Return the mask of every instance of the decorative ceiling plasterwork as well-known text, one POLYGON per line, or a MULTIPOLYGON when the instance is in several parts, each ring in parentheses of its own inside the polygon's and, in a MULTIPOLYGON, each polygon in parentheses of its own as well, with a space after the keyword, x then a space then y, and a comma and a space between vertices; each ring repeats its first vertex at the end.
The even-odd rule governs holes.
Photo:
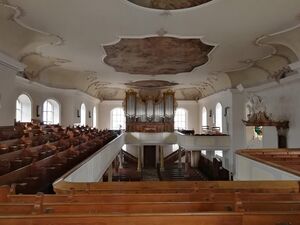
POLYGON ((145 38, 123 38, 116 44, 104 46, 107 56, 104 58, 104 62, 108 65, 112 66, 117 72, 122 72, 131 74, 154 75, 161 75, 166 74, 170 75, 187 72, 191 72, 195 68, 203 65, 208 62, 208 54, 213 50, 213 46, 202 43, 200 39, 189 39, 170 37, 149 37, 145 38))
POLYGON ((25 12, 21 8, 21 7, 10 4, 7 0, 0 0, 0 14, 2 14, 4 21, 0 21, 0 31, 6 34, 0 36, 0 46, 1 50, 5 50, 8 54, 15 57, 19 59, 20 58, 29 53, 34 52, 40 53, 42 48, 48 46, 62 46, 64 43, 64 39, 57 35, 48 33, 38 29, 32 27, 24 23, 21 19, 25 16, 25 12), (4 46, 1 45, 3 42, 4 46))
POLYGON ((154 9, 167 10, 173 10, 190 8, 204 4, 213 0, 127 0, 129 1, 140 6, 154 9))
MULTIPOLYGON (((30 79, 54 87, 76 89, 83 91, 102 100, 121 100, 128 83, 137 80, 153 80, 153 74, 133 74, 120 73, 103 63, 99 62, 99 58, 105 58, 105 53, 103 49, 99 53, 99 45, 116 42, 116 37, 138 38, 149 36, 163 38, 168 34, 180 38, 190 38, 205 37, 208 42, 214 43, 218 46, 209 55, 209 62, 185 73, 172 76, 160 75, 154 78, 179 84, 171 87, 176 91, 177 99, 195 99, 204 97, 228 88, 234 88, 239 84, 249 87, 274 80, 279 82, 282 78, 292 73, 287 65, 300 59, 300 45, 299 38, 300 32, 298 15, 300 10, 300 0, 291 0, 287 1, 273 0, 275 6, 270 8, 267 1, 254 2, 253 0, 234 0, 230 1, 222 0, 217 0, 199 7, 195 7, 191 10, 165 10, 161 11, 135 7, 130 3, 126 4, 125 0, 117 1, 95 1, 87 5, 82 0, 75 1, 71 14, 68 10, 69 2, 56 0, 27 1, 19 0, 0 0, 0 51, 5 54, 21 61, 28 66, 24 74, 30 79), (92 15, 89 17, 74 17, 74 14, 81 15, 92 15), (257 38, 272 31, 276 33, 257 38)), ((152 64, 156 66, 166 61, 169 57, 162 57, 152 64)), ((195 60, 188 52, 184 58, 192 64, 195 60)), ((193 1, 173 0, 177 4, 185 3, 189 4, 193 1)), ((160 0, 158 4, 169 4, 173 1, 160 0)), ((173 51, 166 48, 160 50, 168 53, 173 51)), ((174 64, 180 64, 175 60, 174 64)))
POLYGON ((250 87, 259 84, 263 84, 271 81, 275 81, 279 83, 281 79, 282 79, 293 74, 293 72, 288 65, 299 60, 298 56, 297 56, 292 47, 288 45, 285 41, 291 39, 291 33, 294 33, 294 36, 300 36, 300 26, 295 27, 285 31, 273 34, 265 35, 258 38, 255 42, 256 45, 260 47, 268 47, 273 49, 272 54, 266 55, 265 57, 257 59, 250 59, 244 62, 249 66, 245 68, 235 71, 227 72, 230 79, 233 87, 235 87, 239 84, 241 84, 245 87, 250 87))
POLYGON ((104 87, 99 90, 97 94, 97 99, 98 97, 101 101, 108 100, 117 100, 124 99, 125 97, 125 91, 124 89, 116 88, 112 88, 104 87))
POLYGON ((131 87, 140 88, 164 88, 178 85, 178 83, 168 81, 160 80, 142 80, 133 82, 127 83, 124 84, 131 87))
MULTIPOLYGON (((107 85, 111 85, 111 83, 107 82, 100 81, 102 80, 96 75, 96 72, 92 71, 93 72, 89 71, 88 71, 86 72, 92 75, 88 75, 87 78, 86 78, 89 83, 86 89, 85 88, 85 92, 89 92, 90 90, 99 91, 104 87, 109 86, 107 85)), ((96 95, 98 95, 97 93, 96 95)))
POLYGON ((40 74, 49 69, 54 67, 58 67, 65 63, 69 62, 68 60, 55 58, 45 57, 38 53, 33 52, 35 53, 30 53, 25 55, 20 58, 20 62, 21 62, 28 66, 25 68, 24 75, 25 78, 31 80, 39 80, 40 74))

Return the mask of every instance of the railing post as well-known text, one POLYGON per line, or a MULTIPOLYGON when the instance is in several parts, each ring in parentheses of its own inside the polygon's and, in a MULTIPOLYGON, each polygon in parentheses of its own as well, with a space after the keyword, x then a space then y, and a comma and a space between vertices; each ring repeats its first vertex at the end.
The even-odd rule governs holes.
POLYGON ((160 171, 164 171, 164 153, 163 146, 159 146, 160 160, 160 171))
POLYGON ((182 147, 179 147, 178 152, 178 168, 182 168, 182 147))
POLYGON ((141 172, 141 152, 142 146, 139 146, 138 149, 138 158, 137 171, 140 172, 141 172))

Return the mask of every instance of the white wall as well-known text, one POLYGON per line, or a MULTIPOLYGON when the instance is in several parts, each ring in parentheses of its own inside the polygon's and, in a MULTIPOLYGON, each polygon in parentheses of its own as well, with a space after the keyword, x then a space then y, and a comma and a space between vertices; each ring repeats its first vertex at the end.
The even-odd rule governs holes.
MULTIPOLYGON (((299 73, 291 77, 289 77, 283 80, 282 80, 280 84, 276 83, 271 84, 262 86, 254 88, 248 90, 262 97, 267 107, 267 112, 272 114, 273 120, 288 120, 290 123, 290 127, 287 136, 287 142, 289 148, 296 148, 300 147, 300 97, 299 93, 300 87, 300 75, 299 73)), ((265 147, 269 147, 270 142, 273 143, 277 141, 274 136, 269 134, 275 130, 265 133, 268 137, 268 140, 265 140, 265 147)))
POLYGON ((183 108, 187 110, 188 114, 188 118, 187 129, 191 130, 195 130, 196 133, 199 133, 200 123, 199 124, 199 119, 198 114, 199 116, 199 110, 198 103, 195 101, 177 101, 178 105, 178 108, 183 108))
POLYGON ((245 131, 245 127, 242 122, 242 119, 244 119, 245 111, 244 107, 245 103, 245 94, 234 89, 230 90, 223 91, 199 100, 199 116, 200 126, 202 126, 202 108, 206 107, 207 111, 208 121, 208 126, 215 126, 215 111, 217 103, 221 103, 223 112, 222 122, 223 128, 223 133, 230 135, 230 140, 231 146, 230 151, 226 151, 223 157, 224 167, 234 173, 235 169, 235 153, 236 151, 245 147, 246 138, 245 131), (210 110, 212 110, 212 115, 210 118, 210 110))
POLYGON ((16 100, 12 101, 12 96, 14 96, 15 84, 15 71, 7 70, 6 70, 0 66, 0 118, 0 126, 7 126, 12 125, 14 124, 15 114, 16 104, 16 100))
POLYGON ((0 126, 4 126, 13 125, 14 123, 15 116, 16 100, 15 101, 11 101, 11 99, 14 93, 15 89, 15 76, 19 71, 23 71, 25 67, 24 65, 0 52, 0 126))
POLYGON ((250 159, 240 155, 237 155, 236 159, 237 171, 235 178, 235 180, 240 180, 244 181, 251 180, 299 180, 300 178, 300 177, 295 175, 265 164, 250 159))
MULTIPOLYGON (((209 96, 200 100, 199 101, 198 108, 199 128, 200 130, 202 127, 202 107, 206 107, 207 111, 208 125, 209 127, 215 126, 215 109, 218 102, 220 102, 222 106, 223 114, 222 122, 223 126, 223 133, 228 133, 228 128, 231 127, 227 124, 230 123, 230 113, 232 106, 232 94, 230 90, 226 90, 228 91, 223 91, 219 93, 209 96), (227 116, 228 114, 227 118, 225 117, 224 117, 226 107, 230 107, 227 116), (212 115, 210 118, 210 110, 212 110, 212 115)), ((230 129, 229 132, 230 134, 230 129)))
MULTIPOLYGON (((231 90, 226 90, 207 97, 199 100, 199 105, 198 103, 199 111, 199 119, 200 129, 202 129, 202 110, 205 106, 207 110, 207 125, 211 127, 215 125, 215 115, 216 107, 217 103, 221 103, 222 107, 222 124, 223 128, 222 132, 230 135, 231 142, 231 146, 230 150, 223 154, 223 167, 231 171, 234 171, 234 153, 236 149, 233 149, 232 147, 234 143, 232 135, 233 131, 232 132, 233 122, 233 112, 232 114, 233 106, 233 94, 231 90), (228 108, 226 116, 225 115, 225 109, 228 108), (212 115, 210 118, 210 109, 212 111, 212 115)), ((211 159, 215 156, 213 151, 207 151, 207 157, 211 159)), ((202 130, 199 132, 202 133, 202 130)))
POLYGON ((111 114, 111 112, 114 108, 118 108, 121 107, 122 109, 122 101, 104 101, 100 103, 98 108, 99 116, 99 128, 102 129, 110 129, 111 122, 110 118, 111 114))
MULTIPOLYGON (((14 124, 16 113, 16 101, 19 95, 26 94, 31 99, 32 105, 32 119, 37 119, 42 120, 42 107, 45 100, 50 99, 56 100, 60 105, 60 123, 65 126, 74 125, 72 124, 80 122, 80 118, 77 117, 77 109, 79 109, 82 102, 86 103, 87 110, 87 125, 92 126, 92 117, 89 118, 88 110, 92 112, 94 106, 98 107, 100 101, 97 99, 77 90, 69 90, 53 88, 42 85, 35 82, 32 82, 21 77, 17 76, 18 68, 3 63, 3 57, 0 53, 0 76, 1 80, 0 85, 0 126, 8 126, 14 124), (37 114, 37 106, 39 106, 38 115, 37 114)), ((19 66, 22 71, 22 66, 17 62, 11 62, 15 65, 19 66)), ((99 118, 98 123, 99 125, 99 118)))
MULTIPOLYGON (((34 82, 29 81, 23 78, 17 76, 15 84, 16 86, 14 93, 11 98, 12 103, 13 101, 14 103, 20 94, 27 94, 31 98, 32 102, 32 118, 42 120, 42 109, 44 101, 48 99, 52 99, 57 101, 60 106, 60 122, 63 126, 67 126, 72 125, 75 123, 80 123, 80 118, 77 117, 77 110, 80 110, 81 103, 85 103, 87 111, 86 116, 87 125, 92 126, 92 111, 94 106, 98 107, 99 103, 99 100, 88 95, 82 92, 75 90, 67 90, 55 88, 48 87, 34 82), (37 116, 37 106, 39 106, 39 116, 37 116), (89 118, 89 110, 91 113, 91 118, 89 118)), ((15 108, 11 113, 15 116, 15 108)))

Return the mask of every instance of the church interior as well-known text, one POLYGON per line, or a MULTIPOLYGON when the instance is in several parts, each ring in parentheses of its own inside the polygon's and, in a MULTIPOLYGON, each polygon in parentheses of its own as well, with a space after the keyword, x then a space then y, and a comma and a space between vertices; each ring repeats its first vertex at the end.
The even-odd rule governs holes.
POLYGON ((0 224, 11 225, 53 224, 64 225, 169 225, 227 225, 300 225, 300 0, 88 0, 0 0, 0 224))

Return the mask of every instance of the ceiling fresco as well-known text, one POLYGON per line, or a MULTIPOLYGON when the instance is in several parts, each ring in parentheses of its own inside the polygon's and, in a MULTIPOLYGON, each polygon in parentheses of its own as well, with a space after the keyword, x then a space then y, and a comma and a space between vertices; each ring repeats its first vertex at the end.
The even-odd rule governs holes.
POLYGON ((129 0, 112 1, 108 0, 89 0, 89 5, 83 0, 72 0, 72 11, 69 0, 0 0, 0 52, 5 54, 25 64, 26 70, 20 75, 27 79, 52 87, 79 90, 102 100, 120 100, 124 98, 124 92, 130 88, 137 90, 173 89, 180 100, 196 100, 241 84, 246 88, 272 81, 280 82, 282 78, 293 74, 288 65, 300 59, 300 22, 299 18, 300 0, 272 0, 272 8, 269 1, 237 0, 216 0, 212 1, 198 0, 129 0), (177 10, 191 7, 193 10, 177 10), (144 7, 158 9, 163 10, 150 10, 144 7), (130 3, 137 4, 145 8, 138 7, 130 3))
POLYGON ((164 10, 169 10, 184 9, 193 7, 201 5, 208 2, 213 1, 211 0, 127 0, 129 1, 140 6, 146 7, 148 8, 164 10))
POLYGON ((194 68, 202 65, 208 62, 208 55, 214 47, 206 44, 202 43, 200 39, 185 39, 170 37, 149 37, 140 39, 136 38, 132 39, 121 39, 117 44, 104 46, 107 55, 104 59, 105 63, 111 66, 118 72, 122 72, 132 74, 157 75, 167 74, 170 75, 187 72, 191 72, 194 68))

